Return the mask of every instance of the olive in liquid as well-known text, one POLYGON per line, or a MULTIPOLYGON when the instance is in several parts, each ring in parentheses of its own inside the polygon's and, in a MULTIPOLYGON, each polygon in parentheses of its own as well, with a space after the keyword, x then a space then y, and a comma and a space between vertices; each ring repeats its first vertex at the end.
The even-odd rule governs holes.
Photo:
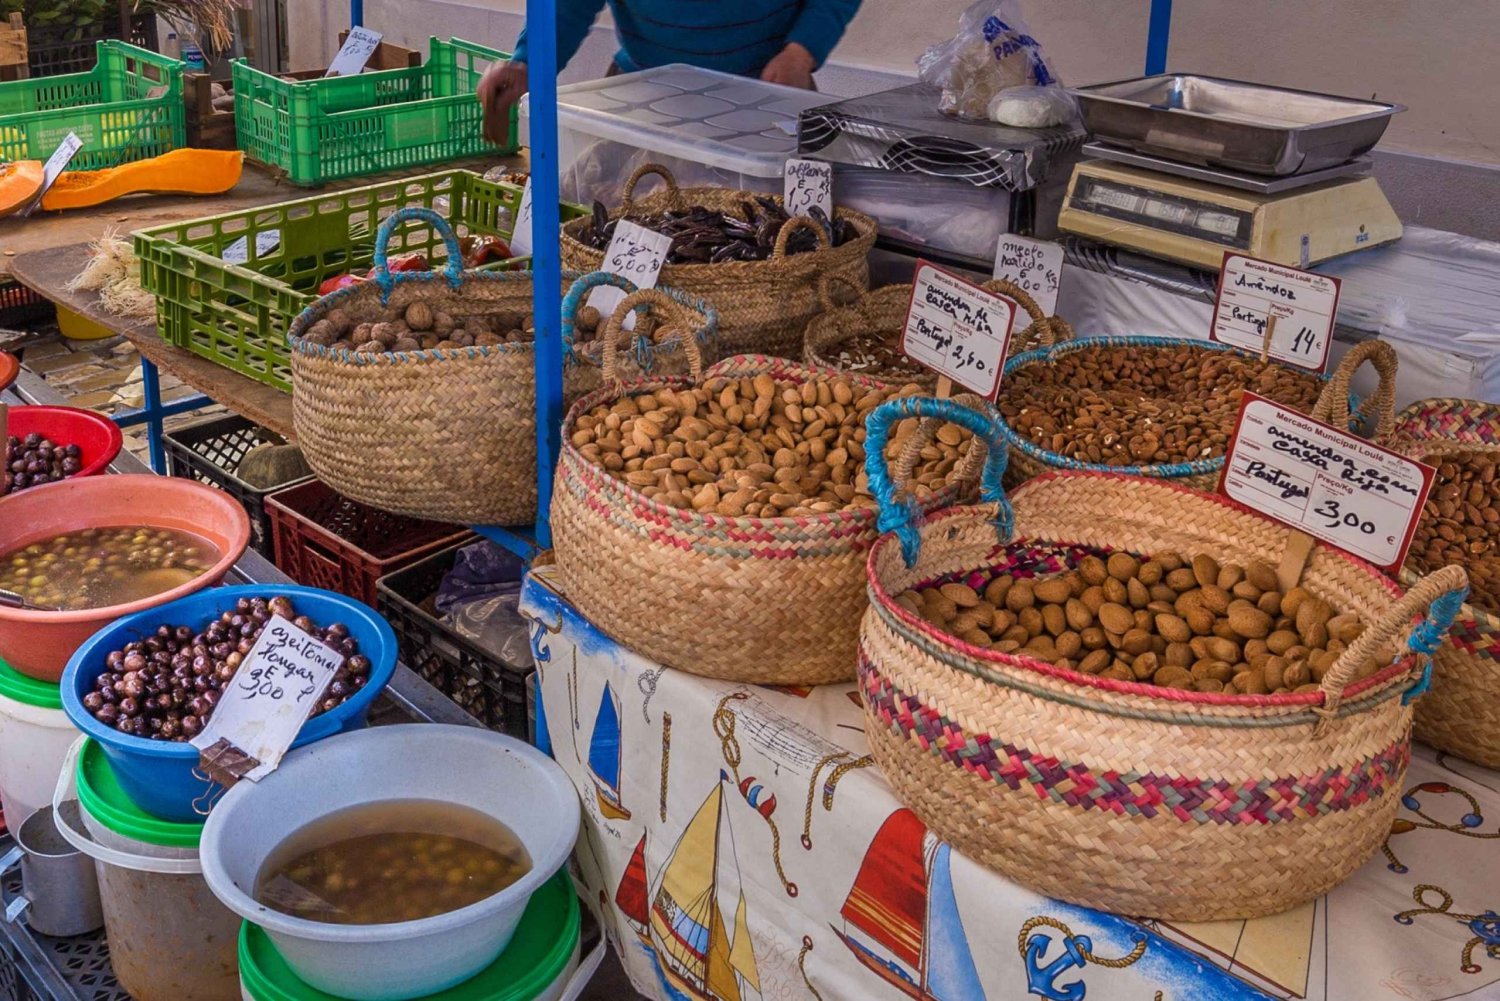
POLYGON ((268 907, 302 919, 341 924, 380 924, 417 920, 465 907, 498 893, 530 871, 531 862, 523 844, 509 828, 488 815, 462 805, 430 800, 398 800, 359 805, 333 813, 296 831, 270 854, 257 877, 254 898, 268 907))
POLYGON ((32 603, 42 607, 71 610, 107 607, 137 601, 175 588, 205 573, 221 556, 213 545, 196 536, 175 529, 128 527, 94 528, 60 534, 0 555, 0 587, 14 591, 32 603))

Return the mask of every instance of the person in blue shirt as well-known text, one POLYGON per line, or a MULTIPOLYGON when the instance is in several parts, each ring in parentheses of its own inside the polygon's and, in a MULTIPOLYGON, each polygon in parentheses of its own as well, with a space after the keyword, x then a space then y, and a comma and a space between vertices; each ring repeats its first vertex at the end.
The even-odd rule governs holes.
MULTIPOLYGON (((560 69, 577 52, 598 13, 608 4, 614 19, 619 48, 609 72, 628 72, 679 62, 807 89, 813 88, 812 72, 823 64, 861 4, 858 0, 557 0, 557 62, 560 69)), ((491 67, 478 86, 478 96, 485 109, 485 135, 492 140, 503 136, 509 110, 527 90, 527 35, 522 30, 511 61, 491 67)))

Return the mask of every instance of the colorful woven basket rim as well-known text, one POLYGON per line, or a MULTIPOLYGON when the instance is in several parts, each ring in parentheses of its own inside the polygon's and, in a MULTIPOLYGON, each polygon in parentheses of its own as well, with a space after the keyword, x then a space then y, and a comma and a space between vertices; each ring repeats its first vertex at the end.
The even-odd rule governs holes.
MULTIPOLYGON (((1002 414, 999 419, 1000 433, 1010 446, 1044 464, 1069 470, 1104 473, 1116 473, 1160 479, 1167 479, 1212 474, 1222 469, 1225 460, 1223 456, 1184 462, 1129 466, 1116 466, 1084 462, 1044 449, 1011 428, 1002 414)), ((1196 339, 1143 334, 1139 335, 1096 335, 1029 350, 1008 359, 1002 373, 1002 393, 1004 379, 1020 368, 1033 363, 1049 362, 1061 355, 1091 348, 1129 346, 1154 347, 1197 347, 1205 350, 1234 353, 1258 361, 1258 356, 1227 344, 1196 339)), ((1321 373, 1316 376, 1325 383, 1329 377, 1321 373)))
MULTIPOLYGON (((850 507, 814 515, 771 518, 723 515, 675 507, 653 499, 631 484, 611 476, 591 462, 571 442, 571 432, 579 418, 593 407, 628 394, 665 389, 688 390, 698 384, 689 376, 645 377, 598 389, 579 399, 567 413, 563 425, 560 462, 575 464, 595 479, 597 489, 613 494, 654 520, 670 521, 714 531, 757 533, 769 530, 784 531, 788 525, 826 527, 843 525, 873 530, 879 513, 875 507, 850 507)), ((773 356, 738 355, 723 359, 703 373, 703 381, 725 374, 717 370, 754 369, 776 377, 787 375, 842 379, 872 390, 889 389, 880 380, 773 356)), ((923 503, 923 507, 936 508, 951 502, 958 494, 958 485, 950 481, 923 503)))
MULTIPOLYGON (((885 547, 901 544, 895 535, 885 534, 878 540, 867 558, 868 584, 872 607, 910 632, 942 647, 956 648, 975 661, 1024 670, 1091 689, 1132 697, 1144 697, 1145 701, 1221 707, 1268 708, 1321 707, 1324 695, 1321 691, 1298 694, 1262 695, 1203 693, 1099 677, 1028 657, 1017 656, 968 644, 899 605, 877 578, 876 562, 885 547)), ((1361 694, 1388 686, 1396 679, 1412 670, 1412 654, 1407 651, 1378 673, 1347 686, 1339 714, 1351 703, 1359 703, 1361 694)), ((922 530, 931 531, 949 520, 993 515, 993 505, 968 505, 947 508, 927 515, 922 530)), ((1403 594, 1402 588, 1365 562, 1319 542, 1315 545, 1348 560, 1395 600, 1403 594)), ((1257 514, 1252 510, 1226 497, 1207 494, 1176 483, 1158 481, 1160 486, 1243 513, 1257 514)), ((1083 475, 1111 479, 1131 479, 1125 474, 1061 471, 1035 477, 1017 489, 1017 494, 1057 478, 1083 475)), ((1399 688, 1379 692, 1376 702, 1401 694, 1399 688)), ((1057 540, 1066 544, 1081 545, 1067 540, 1057 540)))

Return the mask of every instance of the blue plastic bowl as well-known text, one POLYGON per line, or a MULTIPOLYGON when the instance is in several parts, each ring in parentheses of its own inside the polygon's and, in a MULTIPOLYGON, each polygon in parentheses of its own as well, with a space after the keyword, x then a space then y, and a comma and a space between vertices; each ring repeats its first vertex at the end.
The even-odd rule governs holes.
POLYGON ((154 634, 159 625, 203 627, 242 598, 288 596, 297 612, 320 626, 342 621, 372 665, 369 680, 359 692, 337 708, 309 720, 299 733, 293 748, 364 726, 369 708, 393 676, 397 654, 396 638, 387 621, 364 603, 337 593, 289 584, 227 586, 211 589, 121 618, 93 635, 70 658, 60 683, 63 707, 71 722, 100 745, 127 796, 141 809, 160 818, 178 822, 200 822, 224 790, 198 772, 198 750, 186 742, 156 741, 123 733, 98 721, 84 708, 81 698, 93 688, 109 652, 154 634))

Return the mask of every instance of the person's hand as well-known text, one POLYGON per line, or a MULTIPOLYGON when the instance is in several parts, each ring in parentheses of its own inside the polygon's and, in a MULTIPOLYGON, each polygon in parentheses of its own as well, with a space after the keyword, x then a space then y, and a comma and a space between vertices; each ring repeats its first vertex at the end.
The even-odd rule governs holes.
POLYGON ((505 142, 508 138, 509 116, 510 110, 528 90, 526 63, 511 61, 493 65, 486 71, 479 84, 476 92, 483 109, 483 133, 486 140, 497 145, 505 142))
POLYGON ((806 89, 813 89, 812 73, 816 66, 816 62, 810 51, 799 43, 790 42, 763 69, 761 79, 768 82, 806 89))

